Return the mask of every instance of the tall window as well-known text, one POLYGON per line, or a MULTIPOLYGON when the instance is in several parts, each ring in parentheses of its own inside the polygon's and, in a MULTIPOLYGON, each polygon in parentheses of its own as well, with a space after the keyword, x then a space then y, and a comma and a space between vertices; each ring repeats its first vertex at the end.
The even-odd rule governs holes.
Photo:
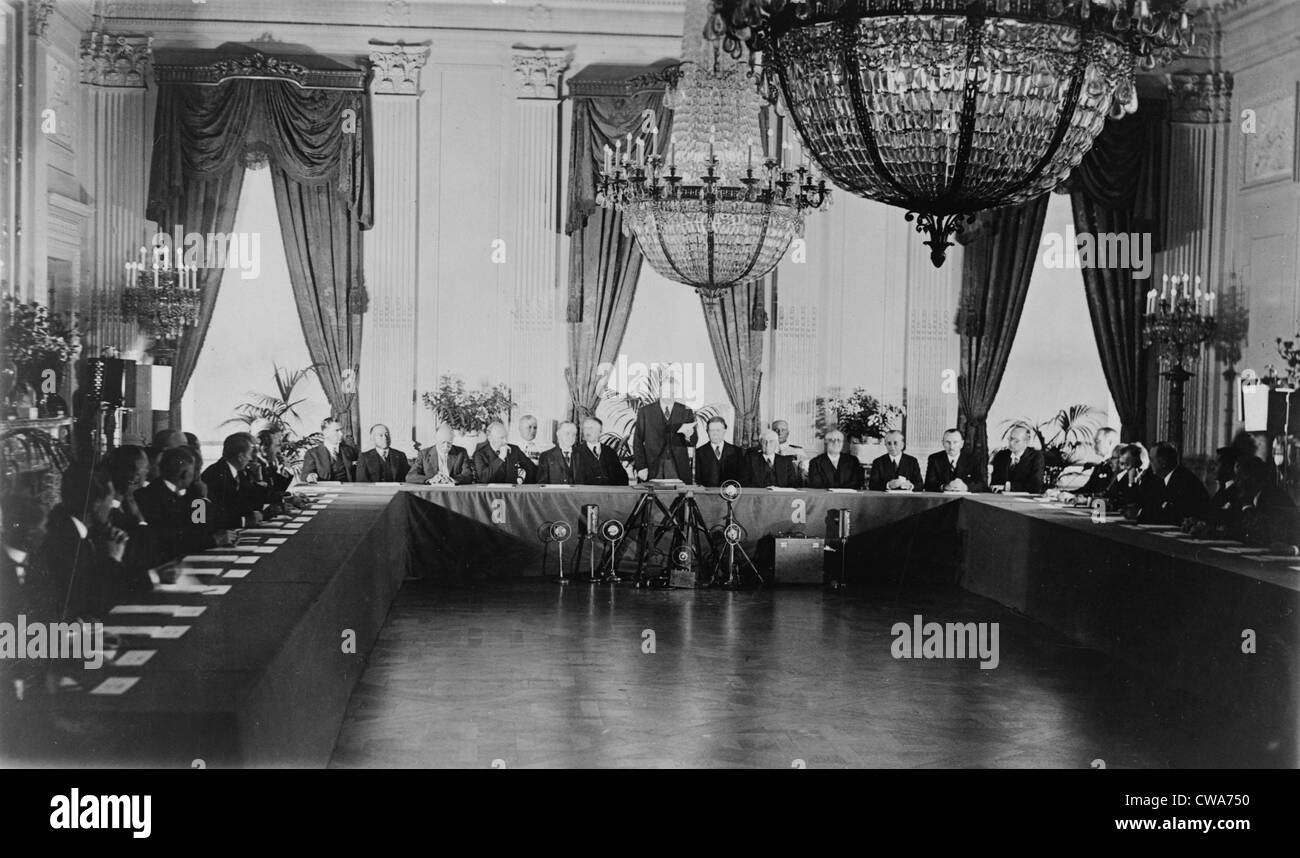
MULTIPOLYGON (((1025 419, 1039 424, 1050 419, 1060 410, 1077 404, 1088 405, 1100 412, 1098 425, 1119 426, 1102 368, 1089 315, 1081 272, 1077 267, 1047 267, 1060 264, 1057 256, 1045 252, 1055 241, 1069 249, 1074 248, 1072 208, 1069 195, 1051 194, 1043 232, 1043 246, 1036 261, 1019 327, 1016 333, 1005 374, 988 419, 990 452, 1005 446, 1003 436, 1009 421, 1025 419)), ((1074 257, 1066 255, 1067 264, 1074 257)))
MULTIPOLYGON (((256 252, 244 256, 253 263, 224 269, 216 307, 196 368, 182 403, 188 431, 195 432, 204 444, 204 462, 215 461, 223 438, 240 427, 220 424, 234 415, 236 405, 249 399, 250 393, 275 395, 274 366, 297 370, 311 363, 292 292, 269 169, 246 171, 233 229, 242 247, 248 241, 256 252)), ((331 410, 318 381, 311 375, 294 392, 294 397, 307 400, 298 408, 303 434, 316 430, 331 410)))

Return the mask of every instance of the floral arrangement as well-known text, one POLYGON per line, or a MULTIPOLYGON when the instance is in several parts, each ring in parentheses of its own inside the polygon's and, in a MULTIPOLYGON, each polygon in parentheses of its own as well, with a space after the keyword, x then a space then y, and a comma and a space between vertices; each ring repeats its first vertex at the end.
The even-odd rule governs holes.
POLYGON ((851 442, 864 443, 869 440, 882 441, 887 432, 900 428, 906 411, 900 406, 882 403, 862 388, 856 388, 848 398, 829 398, 824 401, 825 410, 836 414, 835 425, 851 442))
POLYGON ((5 296, 0 312, 0 328, 5 334, 4 356, 6 361, 19 367, 26 367, 56 363, 62 365, 76 358, 80 351, 80 333, 71 314, 52 314, 46 306, 35 301, 24 303, 11 296, 5 296))
POLYGON ((467 389, 464 380, 457 375, 443 374, 436 392, 423 392, 422 399, 426 407, 433 411, 441 423, 448 425, 456 432, 463 434, 472 434, 485 431, 488 425, 497 420, 508 421, 511 410, 518 404, 512 400, 509 388, 503 384, 472 390, 467 389))

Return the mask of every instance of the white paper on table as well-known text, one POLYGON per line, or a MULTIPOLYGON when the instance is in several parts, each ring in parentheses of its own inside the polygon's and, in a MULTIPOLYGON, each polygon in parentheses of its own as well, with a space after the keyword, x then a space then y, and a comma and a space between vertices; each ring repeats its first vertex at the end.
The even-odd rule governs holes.
POLYGON ((1267 553, 1267 549, 1242 546, 1240 547, 1217 547, 1211 549, 1223 553, 1238 555, 1261 554, 1267 553))
POLYGON ((201 584, 179 583, 174 583, 170 584, 159 584, 154 587, 154 592, 165 593, 201 594, 211 589, 209 585, 201 584))
POLYGON ((179 605, 119 605, 111 608, 110 614, 160 614, 173 616, 175 611, 183 607, 179 605))
POLYGON ((773 492, 796 492, 800 491, 800 489, 789 487, 785 487, 771 486, 766 489, 773 492))
POLYGON ((1208 547, 1221 546, 1235 546, 1239 544, 1235 541, 1227 540, 1201 539, 1190 537, 1179 537, 1179 541, 1190 544, 1208 547))
POLYGON ((1179 525, 1150 524, 1139 523, 1132 525, 1144 530, 1155 531, 1180 530, 1179 525))
POLYGON ((251 569, 245 568, 239 569, 230 569, 225 572, 224 577, 235 579, 246 577, 251 571, 251 569))
POLYGON ((160 639, 177 639, 184 635, 189 630, 190 626, 162 626, 154 637, 160 639))
POLYGON ((90 694, 109 695, 119 695, 124 693, 134 686, 139 680, 139 677, 113 677, 105 680, 91 690, 90 694))
POLYGON ((265 546, 259 546, 252 549, 255 552, 259 554, 268 554, 274 552, 277 546, 271 545, 267 545, 265 546))
POLYGON ((157 650, 149 650, 141 649, 139 650, 132 650, 120 653, 112 663, 116 667, 137 667, 142 666, 150 660, 155 654, 157 650))
POLYGON ((830 488, 826 491, 833 493, 858 493, 858 490, 851 489, 845 488, 830 488))
POLYGON ((274 538, 266 540, 266 545, 276 546, 277 545, 282 545, 288 541, 284 538, 274 538))
POLYGON ((227 594, 231 588, 231 585, 211 585, 206 588, 202 595, 209 596, 218 596, 227 594))
POLYGON ((537 487, 546 489, 559 488, 570 489, 576 487, 570 484, 539 484, 537 487))
POLYGON ((211 567, 201 568, 180 566, 177 571, 182 575, 189 576, 194 576, 221 575, 225 567, 211 567))
POLYGON ((162 626, 105 626, 103 630, 105 634, 109 635, 128 636, 139 636, 156 637, 162 626))
POLYGON ((180 606, 171 614, 177 618, 196 618, 202 615, 207 610, 206 606, 180 606))
POLYGON ((1295 565, 1288 567, 1293 571, 1300 571, 1300 565, 1295 565))
POLYGON ((286 530, 290 532, 300 530, 304 525, 300 523, 296 523, 294 524, 286 525, 286 530))
POLYGON ((309 510, 298 513, 298 515, 292 520, 297 521, 305 518, 309 518, 318 514, 320 510, 309 509, 309 510))
POLYGON ((1260 555, 1253 555, 1248 558, 1250 559, 1262 562, 1280 562, 1295 561, 1295 555, 1278 555, 1262 554, 1260 555))
POLYGON ((236 559, 234 561, 237 565, 248 566, 256 563, 261 558, 258 556, 250 556, 236 559))
POLYGON ((182 563, 228 563, 236 560, 236 556, 227 554, 202 554, 198 555, 189 555, 182 558, 182 563))

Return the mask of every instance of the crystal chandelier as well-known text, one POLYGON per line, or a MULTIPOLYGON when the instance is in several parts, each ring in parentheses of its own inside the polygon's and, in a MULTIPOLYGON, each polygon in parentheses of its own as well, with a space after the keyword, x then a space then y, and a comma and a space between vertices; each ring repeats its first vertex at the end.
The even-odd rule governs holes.
POLYGON ((754 146, 760 142, 760 116, 763 104, 748 77, 748 67, 703 38, 710 11, 708 0, 686 0, 682 79, 664 100, 673 110, 672 138, 667 160, 657 153, 658 130, 652 130, 649 156, 644 135, 634 140, 631 133, 611 151, 607 146, 597 202, 624 214, 624 228, 637 237, 642 254, 663 277, 694 287, 706 297, 714 297, 737 285, 759 279, 774 269, 796 235, 801 235, 805 209, 823 209, 830 195, 825 182, 814 179, 806 164, 788 170, 773 134, 768 153, 755 166, 754 146))
POLYGON ((152 264, 146 264, 146 248, 141 247, 139 259, 127 262, 127 282, 122 291, 121 308, 124 317, 134 319, 144 331, 158 341, 150 351, 160 363, 173 356, 183 330, 196 324, 201 304, 201 292, 198 281, 198 267, 172 263, 171 254, 165 246, 155 247, 152 264))
POLYGON ((1079 164, 1109 116, 1119 118, 1136 110, 1135 62, 1149 69, 1182 53, 1193 39, 1184 0, 713 0, 715 13, 708 30, 736 58, 746 45, 768 99, 782 103, 816 162, 834 184, 861 196, 905 209, 919 232, 927 233, 933 264, 941 267, 953 235, 980 210, 1024 202, 1054 188, 1079 164))

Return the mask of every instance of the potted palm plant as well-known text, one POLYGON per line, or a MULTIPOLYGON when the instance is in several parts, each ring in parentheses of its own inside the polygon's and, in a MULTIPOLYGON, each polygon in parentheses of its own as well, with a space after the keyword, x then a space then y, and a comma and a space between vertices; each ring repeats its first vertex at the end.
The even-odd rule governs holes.
MULTIPOLYGON (((659 399, 661 385, 664 379, 674 375, 671 364, 651 364, 648 373, 637 377, 626 393, 607 388, 603 390, 594 415, 604 423, 602 442, 617 452, 620 458, 629 469, 633 456, 632 442, 637 414, 641 408, 659 399)), ((720 407, 715 404, 709 404, 695 410, 696 426, 696 443, 707 434, 707 422, 720 414, 720 407)))
POLYGON ((282 441, 276 466, 283 474, 294 474, 299 472, 306 450, 321 442, 321 433, 317 430, 303 435, 300 426, 301 416, 296 409, 306 401, 305 397, 295 397, 295 389, 308 376, 316 372, 317 364, 292 371, 273 364, 276 392, 272 394, 248 392, 249 399, 235 407, 235 415, 220 425, 242 425, 250 434, 267 428, 281 434, 282 441))
POLYGON ((1002 421, 1004 444, 1013 429, 1020 427, 1028 429, 1043 453, 1045 474, 1044 479, 1046 488, 1054 487, 1062 472, 1069 465, 1081 463, 1087 459, 1097 432, 1103 425, 1103 413, 1089 405, 1077 404, 1063 408, 1046 421, 1037 422, 1025 417, 1002 421))

